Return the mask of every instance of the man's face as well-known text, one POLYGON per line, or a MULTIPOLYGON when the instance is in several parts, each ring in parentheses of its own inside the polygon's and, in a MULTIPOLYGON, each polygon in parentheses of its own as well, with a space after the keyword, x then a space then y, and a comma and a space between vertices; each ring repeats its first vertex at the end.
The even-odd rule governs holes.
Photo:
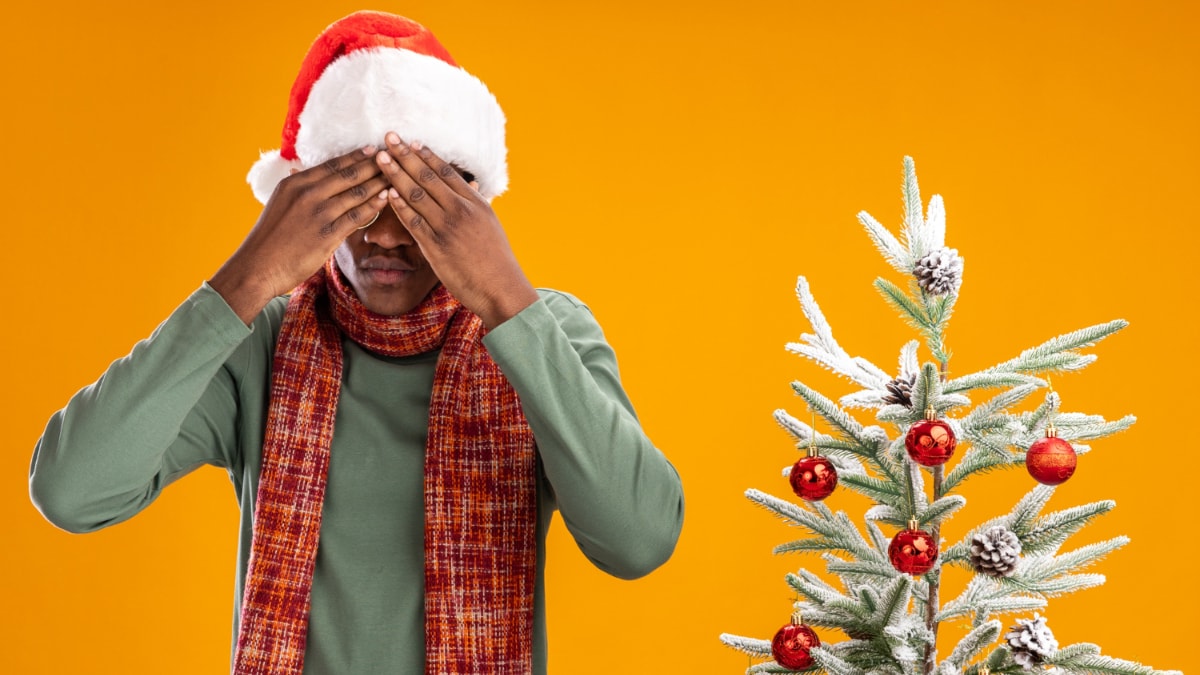
POLYGON ((390 208, 386 206, 378 218, 371 226, 355 232, 345 239, 333 255, 338 266, 365 307, 378 314, 393 316, 403 314, 414 308, 440 283, 411 236, 390 208))

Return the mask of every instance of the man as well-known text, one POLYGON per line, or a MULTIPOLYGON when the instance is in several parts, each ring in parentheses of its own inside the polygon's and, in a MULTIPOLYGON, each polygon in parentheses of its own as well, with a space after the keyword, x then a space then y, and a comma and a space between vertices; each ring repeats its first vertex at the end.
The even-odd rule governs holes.
POLYGON ((281 151, 264 154, 248 177, 265 208, 246 240, 224 265, 150 336, 52 417, 34 453, 30 478, 32 499, 48 519, 69 531, 92 531, 127 519, 152 502, 166 485, 204 463, 226 467, 238 495, 241 517, 233 668, 236 673, 546 673, 543 543, 555 507, 582 550, 600 569, 627 579, 647 574, 670 555, 682 524, 682 490, 673 468, 643 434, 618 380, 614 358, 589 310, 566 293, 534 290, 518 265, 489 201, 507 187, 502 112, 483 84, 462 70, 426 29, 402 17, 362 11, 331 25, 313 44, 293 88, 281 151))

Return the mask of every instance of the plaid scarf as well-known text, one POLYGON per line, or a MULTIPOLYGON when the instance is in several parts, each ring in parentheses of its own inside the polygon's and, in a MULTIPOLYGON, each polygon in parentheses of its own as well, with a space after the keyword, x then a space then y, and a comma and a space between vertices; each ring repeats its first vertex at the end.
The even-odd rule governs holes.
POLYGON ((399 317, 380 316, 363 307, 332 260, 291 295, 274 354, 272 390, 264 439, 253 534, 235 655, 234 675, 300 675, 303 669, 311 591, 331 444, 342 375, 342 333, 371 352, 389 356, 414 355, 442 347, 436 366, 429 417, 424 478, 425 524, 425 618, 426 674, 489 673, 523 675, 531 671, 533 608, 536 559, 535 446, 515 392, 480 343, 485 331, 480 320, 439 285, 417 308, 399 317))

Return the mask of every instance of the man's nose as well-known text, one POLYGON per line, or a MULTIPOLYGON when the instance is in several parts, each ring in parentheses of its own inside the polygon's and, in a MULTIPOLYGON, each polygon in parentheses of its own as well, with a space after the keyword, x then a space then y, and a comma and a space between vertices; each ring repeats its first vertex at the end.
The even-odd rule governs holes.
POLYGON ((405 246, 414 245, 415 241, 396 215, 390 206, 385 206, 378 219, 364 230, 364 241, 387 249, 405 246))

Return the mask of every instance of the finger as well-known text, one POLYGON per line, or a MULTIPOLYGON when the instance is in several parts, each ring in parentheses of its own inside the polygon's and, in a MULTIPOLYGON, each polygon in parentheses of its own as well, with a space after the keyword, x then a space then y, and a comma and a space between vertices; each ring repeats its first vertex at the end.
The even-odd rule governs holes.
MULTIPOLYGON (((401 200, 405 207, 415 214, 419 214, 426 223, 439 224, 444 218, 444 207, 402 167, 388 151, 381 151, 377 156, 377 160, 382 170, 382 174, 389 182, 396 195, 391 201, 401 200)), ((409 148, 408 156, 412 154, 409 148)), ((402 222, 406 222, 402 217, 402 222)))
POLYGON ((400 222, 409 232, 422 250, 428 250, 427 246, 436 241, 437 236, 435 231, 430 228, 428 220, 401 197, 397 189, 393 187, 387 191, 387 203, 393 210, 400 222))
POLYGON ((366 181, 350 187, 326 201, 321 211, 332 220, 350 212, 354 208, 362 204, 377 200, 381 201, 380 208, 386 204, 386 191, 390 186, 386 178, 381 175, 377 175, 366 181))
POLYGON ((376 148, 368 146, 328 160, 318 165, 302 171, 296 178, 303 180, 302 192, 311 193, 313 198, 323 201, 353 186, 366 181, 380 173, 373 158, 376 148))
POLYGON ((407 144, 394 132, 390 132, 385 136, 386 154, 378 158, 391 157, 413 180, 418 188, 426 192, 443 208, 451 206, 460 196, 450 184, 451 180, 463 181, 453 166, 441 160, 432 150, 417 143, 407 144))
POLYGON ((322 226, 320 232, 322 236, 336 236, 339 241, 350 235, 354 231, 370 225, 383 209, 388 206, 387 192, 386 188, 375 192, 365 200, 350 207, 333 220, 322 226))

